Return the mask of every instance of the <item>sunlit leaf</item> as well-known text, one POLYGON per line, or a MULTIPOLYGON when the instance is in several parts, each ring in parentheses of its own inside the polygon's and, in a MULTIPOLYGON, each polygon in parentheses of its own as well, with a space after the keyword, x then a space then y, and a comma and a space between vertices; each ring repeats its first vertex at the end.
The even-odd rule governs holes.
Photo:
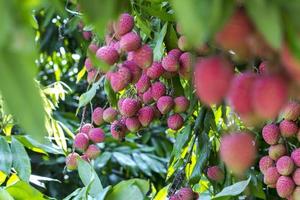
POLYGON ((11 170, 12 162, 12 155, 11 150, 9 145, 5 139, 4 137, 0 136, 0 171, 4 172, 7 175, 9 175, 11 170))

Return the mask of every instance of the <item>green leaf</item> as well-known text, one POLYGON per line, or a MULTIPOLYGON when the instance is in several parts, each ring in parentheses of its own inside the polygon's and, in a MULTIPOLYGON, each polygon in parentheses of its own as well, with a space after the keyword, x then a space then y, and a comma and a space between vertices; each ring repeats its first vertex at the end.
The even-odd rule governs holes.
POLYGON ((168 194, 169 185, 166 186, 160 190, 154 198, 154 200, 163 200, 167 198, 168 194))
POLYGON ((30 159, 24 147, 17 139, 13 138, 12 139, 11 146, 11 150, 13 157, 13 166, 14 168, 17 172, 18 177, 23 180, 27 182, 29 181, 29 179, 31 172, 31 166, 30 159))
POLYGON ((187 124, 182 131, 177 135, 175 144, 174 144, 171 156, 172 157, 178 158, 178 155, 179 157, 182 150, 183 150, 185 146, 188 142, 190 138, 192 129, 191 124, 187 124))
POLYGON ((157 5, 152 4, 152 5, 148 7, 144 6, 142 6, 142 9, 148 13, 152 16, 154 16, 162 20, 167 21, 175 21, 174 16, 175 15, 173 15, 169 13, 168 13, 160 8, 160 5, 155 6, 157 5))
POLYGON ((103 187, 99 178, 97 174, 91 165, 85 161, 80 158, 77 160, 78 164, 78 171, 80 178, 85 186, 87 186, 92 182, 91 186, 89 193, 91 196, 96 197, 102 190, 103 192, 103 187))
POLYGON ((151 169, 153 171, 159 173, 166 173, 166 167, 160 162, 156 160, 151 158, 146 154, 140 154, 142 159, 144 160, 151 169))
POLYGON ((105 79, 104 85, 104 89, 107 96, 108 102, 109 102, 111 106, 116 107, 117 103, 116 93, 113 90, 109 81, 110 80, 105 79))
POLYGON ((19 181, 14 184, 7 187, 6 188, 7 192, 16 200, 22 200, 26 199, 35 200, 44 200, 46 199, 42 196, 44 195, 36 189, 31 186, 27 183, 23 181, 19 181))
POLYGON ((113 157, 121 164, 119 165, 126 166, 134 168, 136 167, 136 164, 129 155, 124 154, 119 152, 113 152, 113 157))
POLYGON ((167 31, 168 23, 165 23, 163 27, 159 33, 157 33, 157 38, 155 38, 156 44, 154 50, 153 49, 154 55, 154 60, 156 61, 160 61, 162 58, 163 57, 165 48, 164 49, 163 42, 167 31))
POLYGON ((3 200, 14 200, 12 196, 4 189, 0 188, 0 199, 3 200))
POLYGON ((91 88, 86 92, 82 94, 79 98, 79 103, 78 108, 80 108, 88 104, 93 98, 96 94, 96 92, 99 88, 99 85, 101 81, 101 78, 100 80, 93 84, 91 88))
POLYGON ((172 77, 171 82, 174 89, 174 95, 176 96, 180 96, 184 95, 184 90, 181 84, 179 76, 174 76, 176 77, 172 77))
POLYGON ((12 162, 12 155, 11 150, 8 143, 7 142, 4 137, 0 136, 0 171, 4 172, 7 175, 9 175, 11 170, 12 162))
POLYGON ((283 36, 282 24, 281 19, 281 15, 280 10, 276 3, 267 1, 265 0, 252 0, 250 1, 245 1, 247 11, 249 15, 255 24, 257 28, 262 34, 267 42, 275 49, 279 49, 281 47, 283 36), (267 14, 266 15, 266 10, 268 10, 267 14))
POLYGON ((83 188, 78 188, 66 197, 62 200, 70 200, 74 198, 72 197, 78 196, 80 192, 82 189, 83 188))
POLYGON ((169 24, 167 30, 167 32, 165 38, 165 44, 168 51, 171 51, 169 50, 173 49, 177 48, 178 38, 177 39, 177 34, 172 24, 169 24))
POLYGON ((107 187, 103 189, 103 191, 98 194, 96 198, 98 200, 104 200, 105 198, 108 194, 112 188, 112 186, 111 185, 107 186, 107 187))
POLYGON ((133 158, 137 165, 140 170, 147 175, 149 176, 153 175, 151 173, 150 167, 144 162, 144 159, 143 161, 138 153, 133 153, 133 158))
POLYGON ((234 196, 238 195, 244 191, 249 184, 251 180, 251 177, 249 177, 248 180, 238 182, 230 186, 226 187, 212 199, 216 200, 214 199, 219 199, 221 197, 234 196))
POLYGON ((83 77, 85 75, 86 71, 85 67, 84 67, 78 72, 76 80, 76 84, 78 84, 83 77))
POLYGON ((97 168, 101 168, 105 166, 106 166, 106 165, 111 158, 112 157, 112 153, 108 152, 104 152, 100 154, 101 155, 97 157, 95 161, 95 165, 97 168))

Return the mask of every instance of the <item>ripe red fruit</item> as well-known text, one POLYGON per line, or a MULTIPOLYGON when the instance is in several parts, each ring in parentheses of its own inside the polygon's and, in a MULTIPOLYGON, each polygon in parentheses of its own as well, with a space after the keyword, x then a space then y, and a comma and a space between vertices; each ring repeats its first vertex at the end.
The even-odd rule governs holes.
POLYGON ((77 160, 79 157, 79 155, 75 152, 71 153, 66 157, 66 166, 68 170, 73 170, 77 169, 77 160))
POLYGON ((300 186, 300 168, 297 168, 294 172, 292 178, 293 176, 293 181, 294 181, 296 185, 300 186))
POLYGON ((100 48, 99 48, 96 53, 96 57, 103 61, 104 62, 109 65, 113 65, 114 64, 118 61, 119 57, 119 55, 117 51, 114 47, 110 46, 104 46, 100 48))
POLYGON ((145 69, 149 68, 152 64, 153 58, 153 52, 151 48, 147 45, 143 45, 142 47, 137 50, 132 52, 132 59, 140 68, 145 69))
POLYGON ((296 57, 293 54, 288 47, 286 43, 281 50, 281 60, 283 64, 283 65, 289 74, 293 79, 293 80, 297 82, 298 85, 300 85, 300 60, 296 57))
POLYGON ((148 68, 146 72, 147 76, 151 79, 158 79, 164 72, 165 71, 163 67, 162 66, 161 62, 155 61, 154 61, 151 66, 151 67, 148 68))
POLYGON ((125 67, 120 67, 118 71, 113 73, 111 73, 110 77, 110 81, 112 89, 116 92, 123 90, 128 85, 131 80, 131 74, 129 69, 125 67))
POLYGON ((98 107, 94 109, 93 112, 92 116, 93 120, 93 121, 96 125, 100 125, 104 122, 103 119, 103 113, 104 109, 100 107, 98 107))
POLYGON ((80 129, 80 132, 87 134, 88 134, 89 131, 93 128, 92 124, 88 123, 84 124, 80 129))
POLYGON ((87 147, 89 143, 89 139, 87 135, 84 133, 79 133, 75 136, 74 141, 74 147, 79 150, 82 151, 84 151, 87 147))
POLYGON ((269 151, 268 153, 270 157, 271 158, 276 161, 277 160, 281 157, 285 155, 287 151, 286 150, 285 146, 282 144, 275 144, 277 145, 273 145, 269 147, 269 151))
POLYGON ((281 157, 277 160, 276 165, 277 170, 279 173, 279 174, 287 176, 289 175, 293 172, 294 168, 294 163, 292 159, 288 156, 283 156, 281 157))
POLYGON ((134 51, 140 48, 141 46, 141 39, 139 35, 137 33, 133 32, 129 32, 121 37, 120 42, 120 48, 127 52, 132 51, 134 51))
POLYGON ((93 70, 94 68, 91 60, 89 59, 91 58, 86 58, 84 65, 86 69, 87 72, 89 72, 93 70))
POLYGON ((90 162, 90 160, 87 155, 84 154, 79 157, 87 162, 90 162))
POLYGON ((281 134, 284 137, 291 137, 295 135, 298 131, 298 127, 296 123, 292 121, 284 120, 280 122, 279 126, 281 134))
POLYGON ((152 94, 151 89, 150 87, 147 91, 142 94, 142 99, 144 104, 149 104, 153 102, 152 94))
POLYGON ((198 194, 194 192, 193 191, 191 188, 185 187, 187 188, 182 188, 178 191, 174 195, 170 197, 170 200, 194 200, 198 199, 198 194))
POLYGON ((273 187, 273 185, 275 185, 280 176, 280 175, 277 170, 276 167, 270 167, 265 171, 264 176, 264 183, 269 186, 273 187))
POLYGON ((121 36, 129 32, 133 29, 134 25, 134 19, 131 15, 127 13, 122 13, 124 14, 121 14, 114 28, 117 35, 120 36, 121 36))
POLYGON ((197 94, 200 99, 207 105, 220 103, 227 93, 230 85, 231 80, 233 76, 233 69, 231 65, 228 61, 221 57, 217 56, 210 57, 201 59, 196 63, 194 75, 194 82, 197 94))
POLYGON ((166 114, 171 111, 174 105, 174 101, 173 101, 172 97, 168 96, 163 96, 159 98, 157 102, 157 107, 162 114, 166 114))
POLYGON ((165 95, 166 93, 166 89, 165 85, 161 82, 156 82, 152 84, 151 88, 151 92, 152 98, 156 101, 161 97, 165 95))
POLYGON ((93 128, 89 131, 88 136, 89 138, 92 142, 97 143, 104 142, 105 138, 105 134, 104 131, 100 128, 93 128))
POLYGON ((99 155, 101 151, 100 150, 98 146, 93 144, 89 145, 85 152, 85 154, 88 158, 89 159, 96 159, 99 155))
POLYGON ((266 124, 262 130, 262 134, 263 138, 267 144, 272 145, 277 144, 278 140, 279 142, 280 134, 280 130, 278 126, 274 124, 268 124, 267 126, 266 124))
POLYGON ((119 111, 120 110, 121 110, 123 102, 125 99, 126 98, 120 98, 118 101, 117 106, 119 111))
POLYGON ((154 111, 152 107, 150 106, 144 106, 146 107, 142 107, 138 112, 138 118, 142 126, 145 127, 149 126, 149 124, 153 121, 154 115, 154 111))
POLYGON ((120 111, 123 116, 127 117, 131 117, 135 115, 139 109, 139 103, 137 99, 130 98, 126 98, 126 100, 125 98, 122 104, 121 110, 120 111))
POLYGON ((191 77, 192 67, 192 57, 191 53, 187 52, 183 52, 185 53, 182 53, 179 59, 179 65, 180 63, 179 70, 179 74, 182 78, 187 79, 189 79, 191 77))
POLYGON ((291 157, 292 158, 294 162, 297 167, 300 167, 300 148, 299 148, 297 149, 296 149, 292 152, 291 157))
POLYGON ((135 85, 138 93, 143 93, 147 90, 148 90, 151 84, 149 77, 145 74, 142 74, 142 75, 139 80, 135 85))
POLYGON ((179 59, 182 54, 182 52, 178 49, 173 49, 167 53, 169 54, 167 55, 173 56, 177 59, 179 59))
POLYGON ((85 40, 90 40, 92 36, 92 32, 90 31, 84 31, 83 30, 82 35, 85 40))
POLYGON ((300 104, 298 102, 294 101, 289 101, 284 107, 281 113, 282 117, 287 120, 293 121, 297 120, 300 115, 300 104))
POLYGON ((261 62, 258 68, 259 68, 259 73, 262 74, 269 74, 270 73, 269 62, 268 61, 265 61, 261 62))
POLYGON ((261 118, 270 119, 274 119, 279 113, 282 107, 283 107, 287 100, 287 87, 286 83, 281 77, 272 75, 264 75, 266 76, 261 76, 255 80, 253 87, 252 100, 253 106, 255 111, 261 118))
POLYGON ((292 178, 285 176, 280 176, 276 184, 276 188, 278 195, 282 198, 286 198, 290 196, 293 192, 295 187, 295 183, 293 182, 292 178))
POLYGON ((117 118, 118 112, 117 110, 111 107, 106 108, 103 112, 103 120, 106 122, 112 123, 110 122, 112 122, 117 118))
POLYGON ((165 70, 169 72, 174 72, 178 71, 180 65, 179 64, 179 58, 178 58, 175 56, 169 54, 163 58, 162 61, 162 65, 165 70))
POLYGON ((128 69, 129 69, 131 76, 131 81, 132 83, 136 83, 140 78, 142 74, 142 71, 136 63, 132 61, 127 60, 123 62, 122 67, 124 67, 128 69))
POLYGON ((218 166, 212 166, 208 168, 207 171, 207 177, 212 180, 218 182, 222 182, 224 179, 225 178, 223 170, 218 166))
POLYGON ((221 140, 220 148, 220 152, 221 158, 229 169, 232 170, 233 173, 238 174, 243 174, 253 163, 255 159, 256 155, 256 149, 253 136, 252 135, 248 133, 240 132, 241 133, 236 133, 228 135, 223 136, 221 140))
POLYGON ((169 116, 167 120, 168 127, 171 129, 176 131, 180 129, 183 125, 184 121, 181 115, 179 114, 174 114, 170 116, 169 116))
POLYGON ((122 120, 117 120, 115 121, 111 124, 111 128, 110 128, 112 136, 114 136, 112 137, 119 140, 123 140, 125 138, 126 132, 126 127, 122 120))
POLYGON ((133 132, 137 132, 140 129, 141 125, 141 124, 137 117, 129 117, 131 118, 126 118, 126 123, 125 121, 126 126, 129 131, 135 133, 133 132))
POLYGON ((190 102, 189 101, 185 96, 178 96, 180 97, 176 97, 174 100, 174 111, 175 113, 179 113, 187 111, 187 110, 189 107, 190 102))
POLYGON ((226 23, 223 27, 216 35, 215 39, 217 44, 226 50, 233 50, 239 57, 244 58, 248 58, 250 55, 250 50, 248 44, 252 34, 253 34, 253 27, 250 20, 249 19, 246 15, 244 11, 240 9, 236 11, 226 23))
POLYGON ((274 161, 268 156, 265 156, 261 158, 259 162, 259 167, 260 171, 264 174, 268 168, 272 167, 274 165, 274 161))

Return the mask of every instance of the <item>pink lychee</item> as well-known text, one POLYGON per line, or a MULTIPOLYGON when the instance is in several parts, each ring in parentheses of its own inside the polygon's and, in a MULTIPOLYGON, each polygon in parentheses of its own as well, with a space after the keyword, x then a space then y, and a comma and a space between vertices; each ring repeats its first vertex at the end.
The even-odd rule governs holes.
POLYGON ((87 82, 90 84, 95 83, 93 82, 97 81, 99 76, 97 76, 98 74, 97 70, 92 69, 92 70, 89 71, 87 77, 87 82))
POLYGON ((139 80, 135 85, 138 93, 143 93, 147 90, 148 90, 151 84, 149 77, 145 74, 142 74, 142 75, 139 80))
POLYGON ((287 120, 294 121, 298 119, 300 115, 300 103, 299 103, 295 101, 289 101, 284 107, 281 113, 282 117, 287 120))
POLYGON ((130 118, 126 118, 126 123, 125 121, 126 126, 129 131, 134 133, 138 131, 140 129, 141 125, 141 124, 137 117, 128 117, 130 118))
POLYGON ((292 178, 293 176, 293 181, 294 181, 296 185, 300 186, 300 168, 297 168, 294 172, 292 178))
POLYGON ((292 159, 290 158, 292 157, 287 156, 283 156, 281 157, 277 160, 276 165, 277 170, 279 173, 279 174, 287 176, 291 174, 293 172, 294 168, 294 163, 292 159))
POLYGON ((138 118, 142 126, 145 127, 149 126, 152 121, 154 117, 154 112, 152 107, 150 106, 144 106, 146 107, 142 107, 138 112, 138 118))
POLYGON ((157 101, 157 107, 162 114, 166 114, 171 111, 174 105, 174 101, 173 101, 172 97, 168 96, 164 96, 160 97, 157 101))
POLYGON ((191 50, 191 46, 188 41, 186 37, 184 36, 180 36, 178 40, 178 48, 182 51, 187 51, 191 50))
POLYGON ((92 36, 92 32, 90 31, 84 31, 83 30, 82 35, 85 40, 90 40, 92 36))
POLYGON ((170 197, 170 200, 194 200, 198 199, 198 194, 194 192, 193 191, 191 188, 187 187, 186 188, 182 188, 175 193, 174 195, 170 197))
POLYGON ((176 113, 177 114, 174 114, 168 117, 167 122, 169 128, 176 131, 180 129, 183 125, 184 121, 181 115, 176 113))
POLYGON ((284 137, 290 137, 294 136, 298 132, 298 128, 297 124, 293 121, 284 120, 280 122, 279 126, 281 134, 284 137))
POLYGON ((190 102, 189 101, 185 96, 180 96, 175 98, 174 99, 174 112, 177 113, 181 113, 187 111, 187 110, 189 107, 190 102))
POLYGON ((110 123, 116 120, 118 113, 119 112, 115 109, 111 107, 106 108, 103 112, 103 119, 105 122, 109 122, 110 123))
POLYGON ((89 139, 87 135, 84 133, 79 133, 75 136, 74 141, 74 147, 80 151, 84 151, 87 147, 89 143, 89 139))
POLYGON ((280 176, 278 180, 277 179, 276 188, 278 195, 282 198, 286 198, 290 196, 293 192, 295 187, 295 183, 293 182, 292 178, 285 176, 280 176))
POLYGON ((105 134, 104 131, 100 128, 93 128, 89 131, 88 136, 89 138, 92 142, 97 143, 104 142, 105 138, 105 134))
POLYGON ((88 123, 84 124, 80 129, 80 132, 87 134, 88 134, 89 131, 93 128, 92 124, 88 123))
POLYGON ((139 35, 137 33, 133 32, 129 32, 122 36, 120 40, 120 48, 127 52, 132 51, 134 51, 140 48, 141 46, 141 39, 139 35))
POLYGON ((123 67, 122 66, 121 71, 119 71, 112 73, 110 77, 110 81, 112 89, 116 92, 123 90, 125 88, 126 88, 130 81, 130 77, 131 77, 129 69, 123 67))
POLYGON ((91 58, 86 58, 84 65, 86 69, 87 72, 89 72, 93 70, 94 68, 91 60, 89 59, 91 58))
POLYGON ((131 78, 131 82, 134 84, 139 80, 142 74, 142 71, 136 63, 132 61, 124 61, 122 65, 122 67, 128 68, 130 72, 132 77, 131 78))
POLYGON ((85 152, 85 154, 88 158, 89 159, 96 159, 99 155, 101 151, 100 150, 98 146, 94 144, 90 144, 92 145, 89 145, 85 152))
POLYGON ((114 64, 118 61, 119 57, 119 55, 117 51, 114 47, 110 46, 104 46, 100 48, 99 48, 96 53, 96 57, 103 61, 104 62, 109 65, 113 65, 114 64))
POLYGON ((137 50, 132 52, 132 59, 140 68, 145 69, 149 68, 152 64, 153 58, 153 52, 151 48, 147 45, 143 45, 142 47, 137 50))
POLYGON ((148 68, 146 73, 149 78, 152 79, 158 79, 164 72, 165 71, 163 67, 162 66, 161 62, 155 61, 154 61, 151 66, 151 67, 148 68))
POLYGON ((77 160, 79 157, 79 155, 75 152, 71 153, 66 157, 66 166, 68 170, 73 170, 77 169, 77 160))
POLYGON ((161 97, 165 95, 166 93, 166 89, 165 85, 161 82, 156 82, 152 84, 151 88, 151 92, 152 98, 156 101, 161 97))
POLYGON ((142 94, 142 97, 143 103, 148 104, 153 102, 152 94, 151 89, 150 87, 147 91, 142 94))
POLYGON ((280 175, 277 170, 276 167, 270 167, 265 171, 264 176, 264 183, 269 186, 275 185, 280 176, 280 175))
POLYGON ((127 117, 131 117, 135 115, 139 109, 139 103, 137 99, 130 98, 126 98, 126 100, 125 98, 122 104, 121 110, 120 111, 123 116, 127 117))
POLYGON ((179 65, 180 63, 179 70, 179 74, 182 78, 187 79, 189 79, 191 77, 192 67, 192 56, 190 52, 186 52, 182 53, 179 59, 179 65))
POLYGON ((218 166, 212 166, 208 168, 207 171, 207 177, 212 180, 217 182, 221 182, 223 181, 225 177, 224 175, 224 171, 218 166))
POLYGON ((300 167, 300 148, 296 149, 291 153, 291 158, 292 158, 294 162, 297 167, 300 167))
POLYGON ((134 19, 131 15, 127 13, 124 13, 120 15, 118 20, 117 23, 116 23, 114 28, 117 35, 121 36, 129 32, 133 29, 134 25, 134 19))
POLYGON ((274 161, 268 156, 264 156, 260 159, 259 163, 259 167, 260 171, 264 174, 268 168, 272 167, 274 165, 274 161))
POLYGON ((96 125, 100 125, 104 122, 103 117, 103 113, 104 109, 100 107, 98 107, 94 109, 93 112, 92 116, 93 120, 93 121, 96 125))
POLYGON ((99 48, 97 44, 93 43, 91 43, 88 47, 89 51, 93 53, 96 53, 98 49, 99 48))
POLYGON ((114 121, 111 125, 111 128, 110 128, 112 136, 114 136, 112 137, 119 140, 123 140, 125 137, 126 133, 126 129, 125 125, 122 121, 118 120, 114 121))
POLYGON ((268 153, 270 157, 271 158, 276 161, 277 160, 281 157, 285 155, 287 151, 286 150, 285 146, 282 144, 275 144, 277 145, 272 145, 269 147, 269 151, 268 153))
POLYGON ((165 70, 169 72, 174 72, 178 71, 180 65, 179 64, 179 58, 178 58, 174 56, 169 54, 163 58, 162 61, 162 65, 164 69, 165 70))
POLYGON ((262 130, 262 134, 263 138, 267 144, 272 145, 277 144, 278 140, 279 142, 280 135, 280 131, 279 127, 275 124, 267 124, 269 125, 265 125, 262 130))
POLYGON ((173 56, 177 59, 179 59, 182 54, 182 52, 180 51, 181 50, 176 48, 171 50, 168 52, 168 55, 173 56))

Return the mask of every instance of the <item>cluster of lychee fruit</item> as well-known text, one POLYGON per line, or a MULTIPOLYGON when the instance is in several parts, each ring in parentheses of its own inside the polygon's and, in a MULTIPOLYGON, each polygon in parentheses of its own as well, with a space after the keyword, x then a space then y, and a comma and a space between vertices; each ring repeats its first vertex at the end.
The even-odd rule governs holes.
POLYGON ((279 124, 273 123, 268 124, 263 127, 262 131, 262 135, 265 142, 270 146, 268 151, 268 155, 262 157, 259 162, 259 167, 264 176, 264 182, 268 187, 272 188, 276 188, 277 193, 280 197, 285 198, 292 200, 300 200, 300 148, 296 148, 300 141, 300 137, 298 123, 298 119, 300 115, 300 104, 295 101, 290 101, 284 108, 280 116, 284 118, 279 124))

